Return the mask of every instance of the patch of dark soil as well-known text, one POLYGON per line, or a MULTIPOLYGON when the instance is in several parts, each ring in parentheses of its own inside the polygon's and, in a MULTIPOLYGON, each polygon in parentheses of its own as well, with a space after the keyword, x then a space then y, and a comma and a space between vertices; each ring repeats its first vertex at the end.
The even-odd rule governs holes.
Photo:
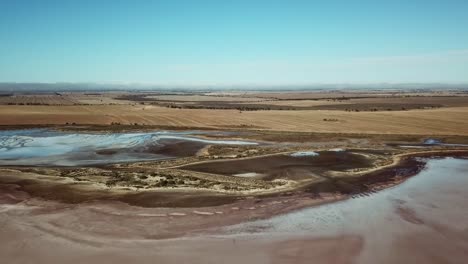
POLYGON ((186 157, 193 156, 200 150, 207 145, 206 143, 193 141, 166 140, 162 141, 161 140, 161 144, 148 146, 144 151, 150 153, 154 154, 158 154, 175 157, 186 157))
POLYGON ((235 202, 238 198, 236 196, 228 195, 223 195, 196 193, 169 193, 147 192, 140 192, 138 193, 132 193, 121 196, 117 200, 125 202, 132 205, 137 205, 143 207, 188 207, 186 208, 195 207, 203 207, 216 206, 235 202))
POLYGON ((363 168, 372 166, 371 161, 362 155, 357 155, 349 152, 321 151, 318 156, 310 156, 294 157, 287 155, 275 155, 271 156, 247 159, 227 161, 202 163, 183 167, 183 169, 216 174, 230 175, 254 172, 265 175, 264 179, 271 180, 279 178, 296 179, 309 177, 315 173, 320 173, 329 170, 341 171, 354 168, 363 168))
POLYGON ((408 222, 415 224, 424 224, 424 221, 420 218, 418 216, 414 210, 410 208, 403 206, 398 206, 396 209, 397 214, 400 215, 401 218, 408 222))
POLYGON ((139 191, 117 192, 110 190, 83 188, 82 186, 76 185, 29 179, 18 179, 0 176, 0 191, 7 190, 12 193, 14 192, 16 197, 33 197, 73 204, 83 203, 97 201, 117 201, 140 207, 200 207, 215 206, 235 202, 238 198, 237 196, 199 192, 187 193, 189 192, 169 192, 147 191, 139 191), (24 195, 17 195, 21 193, 24 195))
POLYGON ((102 150, 98 150, 97 149, 96 154, 101 155, 113 155, 118 153, 118 151, 114 149, 104 149, 102 150))

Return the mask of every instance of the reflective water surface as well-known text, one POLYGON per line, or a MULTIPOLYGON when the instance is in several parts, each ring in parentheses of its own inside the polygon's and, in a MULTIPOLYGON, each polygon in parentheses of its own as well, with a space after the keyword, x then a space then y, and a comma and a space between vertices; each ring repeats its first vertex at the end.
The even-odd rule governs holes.
POLYGON ((103 134, 62 132, 42 129, 0 131, 0 165, 48 165, 71 166, 150 160, 165 159, 175 156, 160 149, 182 142, 187 142, 184 147, 192 149, 199 149, 208 144, 226 144, 241 145, 258 143, 245 141, 229 140, 210 140, 197 137, 198 132, 168 132, 164 131, 133 133, 107 133, 103 134))
POLYGON ((345 230, 349 232, 356 232, 369 230, 372 225, 381 221, 391 223, 393 218, 400 218, 400 213, 411 211, 413 217, 423 217, 440 224, 448 224, 452 227, 462 230, 468 230, 468 211, 464 211, 468 206, 468 160, 451 158, 429 160, 425 169, 417 175, 411 178, 402 184, 386 190, 367 196, 363 196, 317 207, 309 208, 264 220, 247 223, 231 227, 227 230, 236 233, 254 233, 281 234, 302 233, 306 231, 317 235, 339 233, 345 230))
POLYGON ((243 238, 255 244, 278 245, 280 253, 273 253, 275 258, 284 257, 292 263, 307 263, 308 255, 324 257, 316 263, 391 263, 466 263, 468 256, 468 159, 445 158, 429 160, 426 169, 403 183, 392 188, 371 195, 301 210, 267 219, 232 226, 224 229, 228 237, 243 238), (351 247, 356 257, 352 259, 345 252, 351 247), (328 246, 321 248, 324 242, 328 246), (292 256, 289 252, 295 252, 292 256))

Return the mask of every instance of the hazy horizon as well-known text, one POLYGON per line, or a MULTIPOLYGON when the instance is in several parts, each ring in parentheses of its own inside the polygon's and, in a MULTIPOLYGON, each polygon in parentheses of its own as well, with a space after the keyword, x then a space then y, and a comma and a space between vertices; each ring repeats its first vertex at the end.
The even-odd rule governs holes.
POLYGON ((468 91, 468 83, 372 83, 350 84, 329 83, 296 85, 290 84, 262 85, 234 85, 236 84, 224 85, 209 84, 199 85, 172 85, 152 84, 130 83, 71 83, 67 82, 53 83, 22 83, 0 82, 0 92, 10 92, 51 91, 61 91, 65 92, 70 91, 131 91, 165 91, 214 91, 218 90, 247 91, 313 91, 350 90, 389 90, 406 91, 429 90, 459 90, 468 91))

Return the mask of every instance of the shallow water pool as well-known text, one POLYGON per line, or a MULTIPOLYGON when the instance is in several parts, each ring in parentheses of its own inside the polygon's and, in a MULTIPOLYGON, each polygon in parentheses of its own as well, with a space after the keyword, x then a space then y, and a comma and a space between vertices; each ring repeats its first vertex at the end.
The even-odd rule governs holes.
POLYGON ((211 144, 252 145, 257 143, 253 142, 233 140, 211 140, 197 137, 201 132, 170 132, 164 131, 133 133, 78 133, 55 131, 44 129, 33 129, 29 130, 22 130, 0 131, 0 165, 23 165, 34 166, 47 165, 70 166, 104 164, 109 163, 153 160, 173 158, 173 154, 162 151, 154 151, 154 149, 162 149, 177 143, 184 142, 193 143, 183 146, 193 148, 201 148, 206 145, 211 144))

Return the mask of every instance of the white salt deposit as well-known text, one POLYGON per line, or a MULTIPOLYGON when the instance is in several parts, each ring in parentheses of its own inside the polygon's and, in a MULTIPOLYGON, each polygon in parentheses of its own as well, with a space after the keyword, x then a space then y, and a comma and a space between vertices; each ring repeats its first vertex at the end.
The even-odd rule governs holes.
POLYGON ((334 149, 330 149, 329 151, 340 152, 346 151, 344 149, 340 148, 332 148, 334 149))
POLYGON ((254 177, 261 176, 263 175, 255 172, 250 172, 246 173, 235 174, 232 176, 241 177, 247 177, 245 178, 254 177))
POLYGON ((314 156, 318 156, 319 154, 319 153, 312 151, 303 151, 301 152, 297 152, 290 154, 290 156, 295 157, 304 157, 309 156, 313 157, 314 156))

